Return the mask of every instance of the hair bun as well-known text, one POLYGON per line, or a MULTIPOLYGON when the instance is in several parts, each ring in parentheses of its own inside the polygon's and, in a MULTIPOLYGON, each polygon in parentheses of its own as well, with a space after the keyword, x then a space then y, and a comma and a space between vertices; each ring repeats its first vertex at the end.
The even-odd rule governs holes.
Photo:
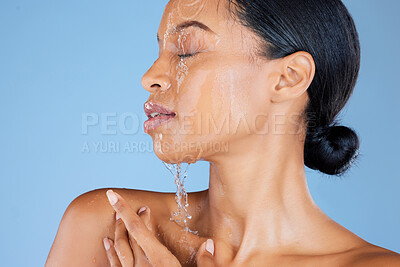
POLYGON ((359 140, 357 134, 350 128, 343 126, 331 125, 333 126, 321 126, 306 130, 307 132, 304 151, 305 165, 310 168, 331 175, 337 175, 344 174, 348 170, 359 154, 359 140))

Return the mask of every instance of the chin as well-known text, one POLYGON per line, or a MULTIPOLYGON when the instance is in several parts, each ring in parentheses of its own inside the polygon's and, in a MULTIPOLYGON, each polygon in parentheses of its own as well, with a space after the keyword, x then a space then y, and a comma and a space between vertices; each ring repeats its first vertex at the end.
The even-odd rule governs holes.
POLYGON ((197 161, 202 160, 201 158, 197 158, 195 155, 176 153, 164 153, 160 151, 155 151, 156 156, 162 161, 169 164, 189 163, 190 164, 196 163, 197 161))
POLYGON ((192 164, 202 159, 203 151, 200 146, 196 144, 196 142, 186 142, 173 141, 161 140, 157 138, 153 138, 153 149, 157 157, 162 161, 169 164, 188 163, 192 164))

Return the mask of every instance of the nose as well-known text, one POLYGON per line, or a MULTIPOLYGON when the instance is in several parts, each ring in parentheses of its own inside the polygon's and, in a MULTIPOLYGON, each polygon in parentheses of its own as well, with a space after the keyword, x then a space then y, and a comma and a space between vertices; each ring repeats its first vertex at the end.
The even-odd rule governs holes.
POLYGON ((144 74, 141 80, 142 85, 145 89, 151 93, 152 93, 157 90, 161 90, 164 91, 170 88, 171 86, 171 82, 169 77, 167 71, 161 67, 159 60, 158 60, 153 63, 153 64, 149 70, 144 74))

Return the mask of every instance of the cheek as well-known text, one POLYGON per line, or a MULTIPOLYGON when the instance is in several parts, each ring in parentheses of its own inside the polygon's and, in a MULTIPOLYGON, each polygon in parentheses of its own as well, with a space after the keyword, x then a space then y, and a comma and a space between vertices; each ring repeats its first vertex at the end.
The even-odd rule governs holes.
POLYGON ((251 74, 242 66, 230 66, 228 69, 224 69, 218 73, 214 81, 213 92, 213 102, 214 110, 226 114, 230 113, 233 118, 242 114, 246 114, 249 106, 249 80, 251 80, 251 74))
POLYGON ((192 116, 193 128, 193 133, 215 133, 215 126, 221 133, 228 134, 232 134, 243 129, 238 129, 237 125, 240 125, 240 121, 245 121, 250 126, 252 119, 257 111, 253 101, 256 97, 254 93, 257 91, 256 81, 257 71, 253 65, 242 60, 231 60, 228 62, 220 60, 211 61, 207 60, 207 68, 196 70, 193 67, 189 72, 186 81, 179 95, 177 103, 179 111, 192 116))
POLYGON ((252 121, 253 114, 258 110, 254 105, 255 93, 258 89, 255 83, 257 75, 257 71, 253 65, 242 62, 230 62, 231 64, 222 67, 215 77, 211 93, 214 113, 219 119, 219 122, 229 118, 229 124, 230 134, 237 134, 238 131, 245 130, 251 131, 252 121))
POLYGON ((177 103, 176 103, 178 111, 192 114, 192 113, 200 111, 209 110, 210 96, 210 90, 212 86, 215 75, 215 71, 211 69, 205 70, 196 70, 194 69, 190 71, 184 84, 183 90, 180 90, 179 94, 177 94, 177 103))

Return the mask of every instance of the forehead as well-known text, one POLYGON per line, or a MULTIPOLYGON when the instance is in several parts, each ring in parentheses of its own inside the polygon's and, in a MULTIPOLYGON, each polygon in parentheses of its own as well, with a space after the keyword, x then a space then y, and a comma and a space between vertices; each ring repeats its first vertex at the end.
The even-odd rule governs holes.
POLYGON ((177 31, 176 26, 186 22, 197 21, 207 26, 212 32, 216 43, 221 50, 228 51, 229 53, 244 52, 254 58, 253 56, 260 41, 259 37, 246 27, 241 24, 230 12, 228 8, 228 0, 171 0, 166 6, 157 34, 163 47, 171 35, 177 31))
POLYGON ((171 0, 166 7, 158 30, 158 34, 161 39, 176 30, 175 26, 187 21, 198 21, 206 25, 218 34, 223 30, 221 25, 226 24, 228 17, 227 4, 227 0, 171 0))

